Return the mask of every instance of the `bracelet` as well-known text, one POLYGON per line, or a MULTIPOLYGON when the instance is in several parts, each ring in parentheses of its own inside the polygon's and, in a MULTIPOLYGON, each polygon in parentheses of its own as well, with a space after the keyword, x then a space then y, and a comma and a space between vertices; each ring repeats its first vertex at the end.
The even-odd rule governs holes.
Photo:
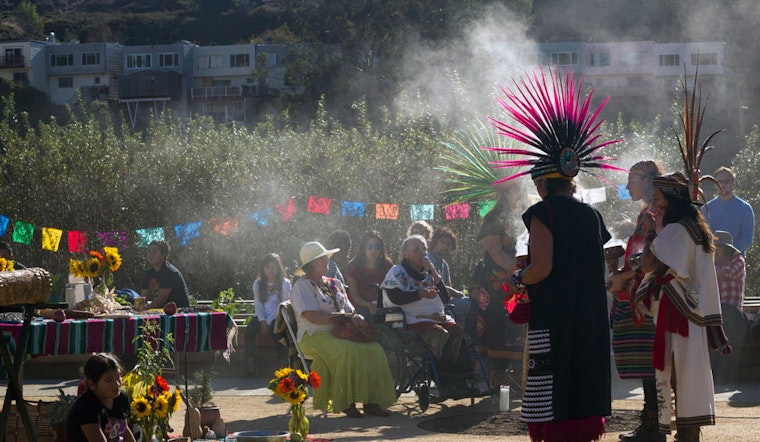
POLYGON ((522 281, 522 273, 523 273, 525 269, 521 269, 517 271, 511 276, 511 281, 510 281, 513 286, 519 289, 521 289, 525 288, 525 284, 522 281))

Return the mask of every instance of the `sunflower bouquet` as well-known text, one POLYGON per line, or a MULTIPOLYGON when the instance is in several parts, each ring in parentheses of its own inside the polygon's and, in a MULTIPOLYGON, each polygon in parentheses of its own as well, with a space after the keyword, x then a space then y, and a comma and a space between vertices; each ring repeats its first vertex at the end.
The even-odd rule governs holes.
POLYGON ((270 380, 268 387, 275 395, 291 405, 291 417, 289 422, 290 440, 296 442, 306 439, 309 429, 309 422, 302 404, 309 398, 309 388, 318 389, 321 381, 319 375, 312 370, 308 375, 300 370, 297 370, 287 367, 275 371, 274 378, 270 380))
POLYGON ((11 271, 15 270, 14 263, 14 261, 6 258, 0 257, 0 271, 11 271))
POLYGON ((95 287, 102 287, 102 294, 106 295, 107 287, 113 284, 113 273, 119 269, 122 263, 121 255, 116 247, 103 247, 102 251, 96 250, 90 250, 83 259, 75 259, 71 258, 69 262, 69 271, 73 276, 83 278, 95 287))
MULTIPOLYGON (((141 326, 141 332, 135 340, 139 346, 137 352, 137 364, 134 369, 122 377, 122 387, 131 400, 131 422, 140 425, 143 441, 150 441, 154 435, 160 441, 168 439, 169 421, 172 414, 178 410, 182 401, 181 391, 176 387, 172 390, 162 373, 163 368, 172 366, 172 360, 166 344, 160 336, 158 321, 148 320, 141 326)), ((166 338, 169 344, 173 344, 173 337, 170 333, 166 338)))

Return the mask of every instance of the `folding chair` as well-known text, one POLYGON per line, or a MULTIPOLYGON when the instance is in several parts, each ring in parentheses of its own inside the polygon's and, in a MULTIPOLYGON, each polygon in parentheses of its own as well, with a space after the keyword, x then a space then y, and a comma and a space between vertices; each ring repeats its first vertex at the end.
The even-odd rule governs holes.
POLYGON ((281 336, 285 339, 290 354, 289 358, 290 366, 294 368, 298 368, 294 362, 300 362, 300 367, 304 372, 309 372, 310 363, 313 358, 306 355, 301 351, 297 338, 297 324, 294 310, 290 301, 286 300, 279 304, 278 310, 278 314, 276 319, 274 332, 281 336))

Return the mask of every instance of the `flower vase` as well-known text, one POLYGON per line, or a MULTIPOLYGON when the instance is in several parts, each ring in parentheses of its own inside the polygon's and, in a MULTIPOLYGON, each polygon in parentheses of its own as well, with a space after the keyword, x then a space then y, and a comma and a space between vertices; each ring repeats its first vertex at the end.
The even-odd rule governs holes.
POLYGON ((296 442, 305 441, 309 431, 310 424, 305 412, 303 405, 291 405, 291 417, 289 421, 288 428, 290 435, 290 442, 296 442))

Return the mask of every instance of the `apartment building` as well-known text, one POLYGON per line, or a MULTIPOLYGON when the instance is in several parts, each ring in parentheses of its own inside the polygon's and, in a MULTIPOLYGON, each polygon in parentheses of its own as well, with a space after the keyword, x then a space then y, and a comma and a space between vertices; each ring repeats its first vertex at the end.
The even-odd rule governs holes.
POLYGON ((46 90, 52 102, 58 104, 73 104, 80 96, 85 102, 118 98, 119 77, 122 72, 121 45, 117 43, 62 43, 58 44, 49 42, 45 47, 47 75, 47 85, 46 90))
POLYGON ((5 41, 0 41, 0 78, 15 82, 36 88, 41 91, 47 93, 47 78, 45 64, 45 42, 33 40, 7 40, 5 41))

